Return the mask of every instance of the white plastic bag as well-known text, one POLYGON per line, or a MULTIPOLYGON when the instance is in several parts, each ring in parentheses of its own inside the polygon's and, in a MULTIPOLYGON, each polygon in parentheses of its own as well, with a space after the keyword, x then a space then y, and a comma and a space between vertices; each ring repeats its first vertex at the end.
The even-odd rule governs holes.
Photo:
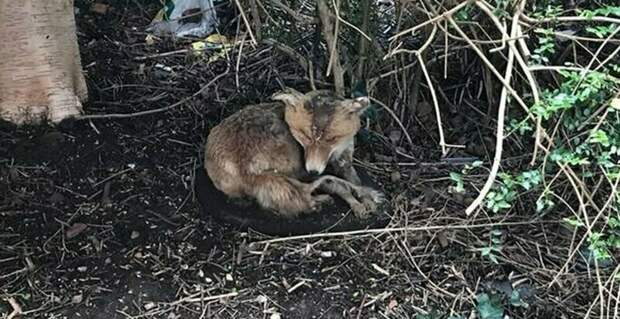
POLYGON ((173 34, 179 37, 190 36, 203 37, 213 32, 218 22, 213 0, 165 0, 163 9, 156 16, 147 30, 156 34, 173 34))

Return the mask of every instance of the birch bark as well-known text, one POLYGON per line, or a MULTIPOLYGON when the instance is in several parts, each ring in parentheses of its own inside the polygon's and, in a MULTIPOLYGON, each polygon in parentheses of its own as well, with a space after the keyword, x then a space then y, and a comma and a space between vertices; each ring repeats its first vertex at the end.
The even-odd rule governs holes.
POLYGON ((66 118, 79 114, 82 110, 82 103, 87 99, 87 89, 82 70, 75 25, 73 0, 0 0, 0 118, 19 124, 26 123, 37 123, 47 120, 56 123, 66 118))

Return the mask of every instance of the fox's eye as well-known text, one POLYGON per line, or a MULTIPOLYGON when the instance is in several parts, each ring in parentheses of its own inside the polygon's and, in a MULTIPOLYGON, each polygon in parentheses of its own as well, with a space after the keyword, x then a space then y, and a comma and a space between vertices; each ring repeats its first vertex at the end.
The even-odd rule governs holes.
POLYGON ((308 135, 301 131, 297 131, 296 133, 297 137, 305 143, 310 143, 311 139, 308 135))
POLYGON ((337 136, 331 137, 330 137, 324 140, 328 143, 332 143, 337 141, 338 139, 338 137, 337 136))

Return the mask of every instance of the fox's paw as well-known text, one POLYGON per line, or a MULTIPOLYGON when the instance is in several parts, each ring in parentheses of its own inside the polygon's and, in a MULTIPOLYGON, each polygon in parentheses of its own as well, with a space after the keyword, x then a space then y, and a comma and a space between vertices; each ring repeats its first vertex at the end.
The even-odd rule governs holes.
POLYGON ((357 202, 351 205, 351 209, 353 213, 356 217, 361 219, 365 219, 369 218, 372 212, 373 211, 368 209, 367 205, 364 204, 359 202, 357 202))
POLYGON ((356 189, 355 188, 354 194, 357 199, 361 201, 365 201, 372 202, 379 204, 385 201, 385 197, 383 193, 372 188, 368 187, 360 187, 356 189))
POLYGON ((363 206, 363 209, 357 209, 361 212, 362 210, 364 213, 355 214, 361 218, 367 218, 372 213, 376 212, 381 203, 385 202, 385 197, 383 193, 368 187, 363 187, 358 190, 357 194, 356 194, 360 202, 360 205, 363 206))
POLYGON ((386 201, 385 196, 383 193, 377 190, 370 188, 368 188, 367 195, 368 196, 363 197, 363 199, 369 199, 376 204, 380 204, 386 201))

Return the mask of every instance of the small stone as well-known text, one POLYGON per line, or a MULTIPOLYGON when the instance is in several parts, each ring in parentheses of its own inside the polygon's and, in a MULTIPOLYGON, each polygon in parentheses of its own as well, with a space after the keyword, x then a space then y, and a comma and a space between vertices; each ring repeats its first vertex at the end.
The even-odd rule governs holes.
POLYGON ((50 203, 57 204, 62 203, 65 201, 65 197, 60 193, 58 192, 56 192, 50 196, 49 201, 50 203))
POLYGON ((140 237, 140 233, 137 231, 132 231, 130 237, 133 241, 133 239, 138 239, 136 238, 140 237))
POLYGON ((389 138, 393 145, 396 145, 401 138, 402 137, 402 133, 401 131, 397 129, 394 129, 389 132, 389 138))
POLYGON ((73 296, 71 300, 72 300, 72 303, 77 304, 81 303, 83 300, 83 296, 82 294, 78 294, 78 295, 73 296))
POLYGON ((391 173, 390 178, 393 183, 397 182, 401 180, 401 174, 397 171, 395 171, 391 173))

